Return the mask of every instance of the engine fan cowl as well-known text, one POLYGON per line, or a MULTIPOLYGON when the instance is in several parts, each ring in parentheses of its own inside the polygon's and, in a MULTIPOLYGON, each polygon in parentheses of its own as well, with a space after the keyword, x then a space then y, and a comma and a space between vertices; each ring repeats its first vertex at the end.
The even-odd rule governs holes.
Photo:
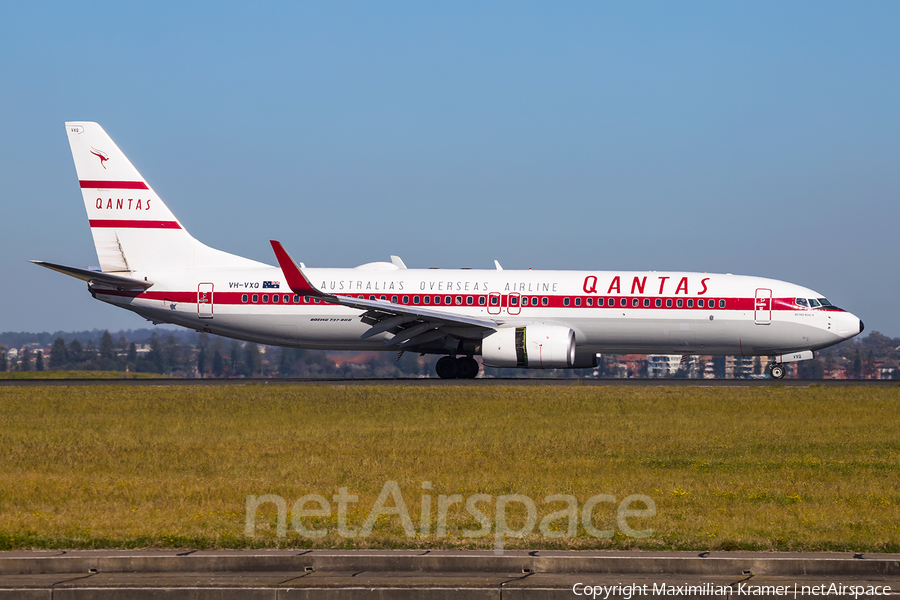
POLYGON ((575 361, 575 335, 573 330, 567 327, 554 325, 535 324, 521 327, 504 327, 483 336, 482 349, 483 364, 494 367, 543 368, 571 368, 575 361))

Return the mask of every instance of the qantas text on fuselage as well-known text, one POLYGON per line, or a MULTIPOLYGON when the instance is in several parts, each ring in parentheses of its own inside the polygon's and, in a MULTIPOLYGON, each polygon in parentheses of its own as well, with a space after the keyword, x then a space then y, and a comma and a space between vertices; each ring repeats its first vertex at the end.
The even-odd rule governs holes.
POLYGON ((831 304, 821 293, 791 283, 758 277, 703 273, 594 271, 533 271, 493 270, 408 269, 398 257, 349 269, 308 268, 294 260, 279 242, 271 242, 278 266, 272 266, 210 248, 192 237, 98 123, 71 122, 66 127, 84 203, 101 268, 99 272, 39 261, 41 265, 86 281, 94 298, 135 312, 155 322, 165 322, 243 340, 298 348, 403 351, 444 355, 436 364, 440 377, 474 377, 479 371, 478 355, 487 366, 529 368, 582 368, 594 366, 599 353, 647 353, 767 356, 772 377, 784 376, 783 362, 811 359, 816 351, 860 334, 864 326, 856 316, 831 304))

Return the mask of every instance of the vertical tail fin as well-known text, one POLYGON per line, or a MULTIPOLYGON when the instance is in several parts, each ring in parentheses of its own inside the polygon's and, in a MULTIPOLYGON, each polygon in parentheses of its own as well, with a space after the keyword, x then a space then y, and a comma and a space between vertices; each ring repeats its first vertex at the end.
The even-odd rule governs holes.
POLYGON ((212 267, 259 266, 256 262, 209 248, 193 238, 101 127, 94 122, 66 122, 67 133, 101 269, 105 272, 124 272, 212 267))

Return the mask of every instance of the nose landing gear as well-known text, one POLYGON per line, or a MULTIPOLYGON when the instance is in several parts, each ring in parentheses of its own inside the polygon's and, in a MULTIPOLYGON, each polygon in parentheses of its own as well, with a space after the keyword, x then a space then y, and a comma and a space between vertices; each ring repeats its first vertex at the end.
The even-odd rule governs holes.
POLYGON ((473 379, 479 374, 480 367, 477 361, 470 356, 457 358, 450 356, 445 356, 437 361, 436 367, 436 371, 439 377, 443 379, 451 379, 455 378, 464 379, 473 379))

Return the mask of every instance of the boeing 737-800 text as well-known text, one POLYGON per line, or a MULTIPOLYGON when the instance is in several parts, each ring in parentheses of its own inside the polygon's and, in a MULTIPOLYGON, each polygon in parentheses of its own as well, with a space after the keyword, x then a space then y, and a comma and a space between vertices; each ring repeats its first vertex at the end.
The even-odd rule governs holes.
POLYGON ((864 326, 856 316, 831 304, 819 293, 791 283, 757 277, 683 272, 538 271, 488 270, 408 269, 398 257, 353 268, 309 268, 295 262, 278 241, 271 242, 279 266, 272 266, 210 248, 193 238, 99 125, 91 122, 70 122, 66 128, 99 261, 100 272, 39 261, 35 263, 86 281, 93 298, 133 311, 156 323, 170 323, 219 335, 266 344, 312 349, 405 351, 445 355, 436 365, 442 378, 472 378, 479 372, 478 354, 488 366, 530 368, 585 368, 594 366, 599 353, 645 353, 768 356, 771 376, 784 377, 783 363, 813 358, 813 352, 858 335, 864 326))

